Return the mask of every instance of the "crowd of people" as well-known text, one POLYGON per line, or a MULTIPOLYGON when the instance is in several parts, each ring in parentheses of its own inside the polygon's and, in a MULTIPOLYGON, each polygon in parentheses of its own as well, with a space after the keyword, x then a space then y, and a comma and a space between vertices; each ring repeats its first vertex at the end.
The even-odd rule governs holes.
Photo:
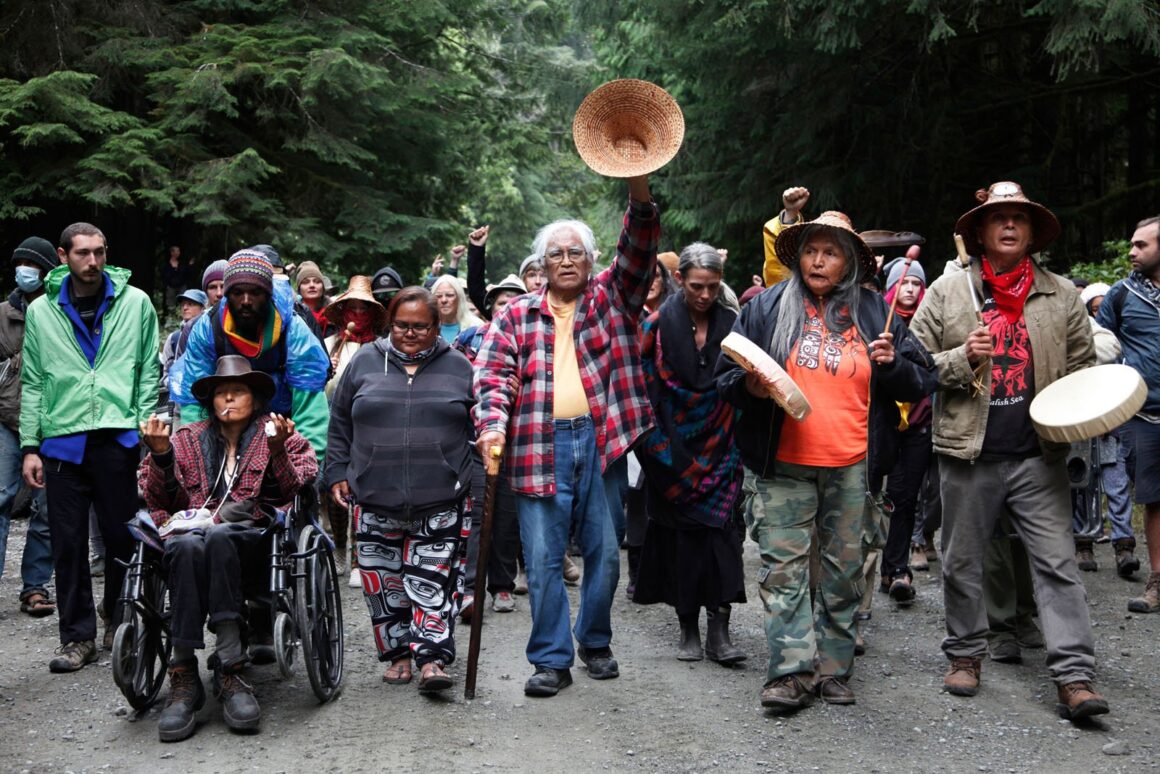
POLYGON ((341 573, 363 591, 384 682, 435 694, 453 685, 457 622, 488 600, 473 598, 487 455, 500 455, 490 553, 483 558, 492 611, 510 613, 523 593, 531 616, 525 694, 547 698, 570 686, 577 657, 592 680, 618 678, 612 610, 626 548, 630 600, 672 607, 681 631, 674 658, 734 665, 749 657, 730 637, 731 608, 747 602, 751 579, 763 606, 768 654, 759 703, 776 714, 798 711, 815 701, 855 704, 850 684, 876 592, 904 609, 914 602, 913 575, 941 562, 946 628, 944 689, 962 697, 979 692, 983 659, 1019 661, 1024 649, 1044 648, 1061 716, 1073 720, 1110 711, 1094 684, 1096 649, 1080 572, 1097 570, 1092 545, 1104 536, 1104 502, 1119 575, 1139 572, 1131 505, 1143 505, 1149 578, 1129 610, 1160 613, 1160 217, 1141 221, 1132 237, 1132 275, 1112 285, 1075 283, 1050 271, 1038 258, 1061 231, 1056 216, 1009 181, 991 185, 955 225, 966 251, 928 285, 915 232, 856 231, 847 215, 830 210, 806 221, 807 188, 787 188, 780 212, 764 226, 765 263, 740 295, 724 282, 728 253, 701 241, 661 254, 660 214, 644 177, 633 177, 619 240, 603 268, 592 228, 572 219, 544 225, 515 275, 488 277, 488 225, 475 229, 412 286, 391 266, 349 278, 341 293, 315 262, 287 266, 272 245, 256 244, 206 266, 198 288, 176 247, 165 261, 166 303, 179 322, 162 340, 152 300, 110 262, 105 234, 91 223, 70 224, 56 244, 31 236, 11 254, 17 288, 0 308, 0 570, 13 501, 22 480, 34 494, 22 565, 21 611, 33 616, 58 615, 61 647, 48 666, 55 673, 82 669, 111 642, 117 598, 134 543, 126 524, 141 506, 161 536, 173 617, 169 693, 157 725, 163 742, 189 738, 206 698, 196 655, 213 632, 212 686, 229 728, 256 729, 262 717, 247 665, 271 661, 271 631, 252 594, 274 514, 307 488, 315 488, 341 573), (1102 499, 1068 481, 1068 447, 1038 436, 1029 406, 1049 384, 1096 363, 1126 362, 1148 385, 1142 411, 1095 442, 1091 477, 1102 499), (798 419, 777 402, 760 375, 722 350, 728 335, 739 334, 766 352, 808 401, 812 411, 798 419), (95 603, 88 556, 91 512, 104 541, 105 594, 95 603), (760 567, 752 579, 742 558, 746 536, 759 547, 760 567), (579 585, 575 617, 566 586, 579 585))

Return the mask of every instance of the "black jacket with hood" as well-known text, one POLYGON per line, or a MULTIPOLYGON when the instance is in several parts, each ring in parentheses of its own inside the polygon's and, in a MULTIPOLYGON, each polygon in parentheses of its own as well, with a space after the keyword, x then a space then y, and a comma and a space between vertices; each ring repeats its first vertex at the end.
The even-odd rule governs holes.
POLYGON ((380 339, 356 352, 340 379, 332 399, 327 451, 326 485, 331 486, 346 479, 357 503, 369 511, 399 519, 419 519, 448 508, 468 495, 475 458, 474 444, 472 368, 468 360, 439 338, 431 356, 410 376, 396 356, 389 353, 386 339, 380 339))

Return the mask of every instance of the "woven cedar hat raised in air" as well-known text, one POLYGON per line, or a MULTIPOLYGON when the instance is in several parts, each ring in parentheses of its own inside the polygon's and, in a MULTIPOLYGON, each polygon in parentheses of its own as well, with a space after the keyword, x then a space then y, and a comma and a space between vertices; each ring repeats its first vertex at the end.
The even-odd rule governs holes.
POLYGON ((573 125, 573 138, 580 156, 592 170, 607 177, 626 178, 649 174, 664 166, 677 154, 684 137, 684 119, 679 105, 665 90, 650 82, 634 79, 610 81, 591 92, 577 110, 573 125))

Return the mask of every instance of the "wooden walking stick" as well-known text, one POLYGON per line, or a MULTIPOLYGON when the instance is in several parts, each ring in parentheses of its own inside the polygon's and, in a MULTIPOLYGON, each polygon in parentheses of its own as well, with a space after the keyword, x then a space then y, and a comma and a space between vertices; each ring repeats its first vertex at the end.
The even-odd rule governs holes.
MULTIPOLYGON (((906 253, 903 271, 896 284, 900 284, 905 279, 914 260, 917 260, 921 249, 918 245, 912 245, 906 253)), ((898 293, 896 290, 890 306, 883 333, 884 334, 889 332, 892 321, 898 301, 898 293)))
POLYGON ((337 338, 330 354, 330 358, 333 368, 337 368, 337 361, 343 348, 356 328, 355 322, 348 323, 341 336, 337 338))
POLYGON ((466 672, 464 694, 465 699, 471 700, 475 698, 477 671, 481 641, 483 610, 486 593, 487 563, 490 552, 490 547, 497 481, 502 459, 502 449, 497 446, 491 446, 485 462, 486 468, 486 477, 483 514, 478 545, 474 598, 471 617, 471 631, 466 672))
MULTIPOLYGON (((976 294, 970 271, 970 258, 967 252, 963 238, 960 234, 954 233, 954 239, 960 264, 963 270, 975 313, 976 320, 979 327, 985 328, 986 324, 981 313, 981 303, 976 294)), ((976 397, 984 391, 983 375, 987 362, 985 358, 974 370, 974 377, 972 384, 973 397, 976 397)))

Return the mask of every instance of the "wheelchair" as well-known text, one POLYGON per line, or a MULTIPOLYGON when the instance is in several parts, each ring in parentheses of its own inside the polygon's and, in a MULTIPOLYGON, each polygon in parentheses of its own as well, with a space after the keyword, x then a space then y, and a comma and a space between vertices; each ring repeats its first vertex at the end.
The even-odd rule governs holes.
MULTIPOLYGON (((268 606, 255 609, 271 617, 275 653, 280 672, 287 679, 294 675, 299 649, 312 690, 321 704, 333 700, 340 692, 343 675, 344 635, 340 591, 331 542, 316 521, 317 501, 313 487, 307 485, 288 512, 277 511, 267 531, 270 537, 267 594, 268 606)), ((112 649, 112 669, 115 684, 135 710, 145 711, 156 702, 166 678, 171 649, 169 594, 162 565, 163 546, 146 512, 141 511, 127 526, 138 543, 128 567, 113 620, 116 625, 112 649)))

